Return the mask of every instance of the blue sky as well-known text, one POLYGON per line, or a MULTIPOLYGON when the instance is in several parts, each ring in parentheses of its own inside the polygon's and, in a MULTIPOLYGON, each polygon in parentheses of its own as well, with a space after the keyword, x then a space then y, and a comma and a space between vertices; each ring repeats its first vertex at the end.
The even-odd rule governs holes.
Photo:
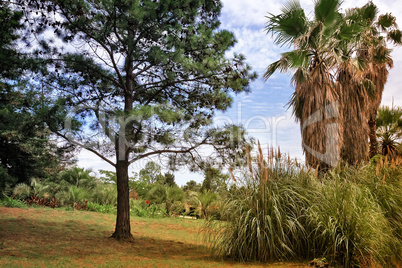
MULTIPOLYGON (((242 123, 247 129, 249 134, 259 140, 264 148, 271 146, 280 146, 282 152, 288 153, 291 157, 303 159, 299 126, 286 108, 287 104, 294 89, 290 83, 290 76, 284 74, 276 73, 267 81, 263 81, 262 76, 267 65, 278 59, 281 52, 288 50, 288 48, 275 45, 271 36, 267 35, 264 29, 268 13, 279 14, 281 6, 287 1, 272 0, 268 1, 258 0, 223 0, 223 6, 221 20, 221 28, 234 32, 238 42, 229 54, 236 52, 244 54, 248 62, 258 74, 259 78, 251 84, 251 94, 241 94, 235 97, 232 107, 226 112, 216 117, 217 122, 227 120, 237 124, 242 123)), ((402 84, 402 48, 394 48, 392 55, 394 62, 394 67, 390 72, 383 96, 383 105, 391 105, 394 100, 394 105, 402 106, 401 90, 402 84)), ((82 150, 79 156, 79 166, 95 170, 102 169, 114 170, 111 166, 86 151, 82 150)), ((397 1, 373 0, 380 10, 380 14, 390 12, 397 17, 397 23, 402 29, 402 3, 397 1)), ((203 177, 199 174, 190 173, 184 169, 180 172, 175 173, 177 184, 182 185, 192 179, 201 182, 203 177)), ((341 8, 347 8, 365 5, 368 1, 353 0, 355 1, 346 0, 341 8)), ((313 0, 302 0, 301 4, 308 14, 312 12, 313 0)), ((139 171, 145 162, 133 163, 131 170, 139 171)))

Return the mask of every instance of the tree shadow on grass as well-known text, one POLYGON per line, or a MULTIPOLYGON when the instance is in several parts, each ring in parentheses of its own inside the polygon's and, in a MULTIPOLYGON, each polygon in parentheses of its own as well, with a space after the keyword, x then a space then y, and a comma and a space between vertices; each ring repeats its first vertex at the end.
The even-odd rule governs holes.
MULTIPOLYGON (((106 267, 147 266, 166 267, 175 266, 208 267, 245 266, 264 267, 268 264, 252 263, 246 265, 228 260, 224 260, 211 256, 204 245, 191 240, 184 242, 174 238, 169 232, 169 226, 165 226, 165 230, 159 230, 163 238, 143 234, 142 228, 134 228, 134 242, 121 242, 110 238, 114 228, 112 220, 106 218, 101 214, 85 215, 86 219, 82 220, 73 219, 78 214, 65 214, 60 216, 61 212, 50 210, 49 212, 43 211, 34 211, 28 210, 20 210, 14 215, 10 215, 8 211, 1 211, 0 218, 0 262, 8 266, 51 266, 106 267)), ((305 266, 283 264, 275 267, 305 267, 305 266)), ((177 232, 183 232, 181 236, 187 234, 185 230, 173 228, 177 232)))
POLYGON ((105 225, 91 224, 78 220, 67 220, 63 222, 55 222, 50 219, 46 220, 40 220, 20 218, 12 219, 0 219, 0 257, 8 256, 12 256, 20 258, 38 258, 42 260, 66 257, 76 258, 101 257, 109 256, 113 259, 116 255, 121 256, 138 257, 143 259, 190 258, 202 258, 206 257, 206 252, 203 246, 171 240, 159 239, 143 236, 135 235, 134 243, 121 242, 108 237, 111 233, 111 228, 105 225))

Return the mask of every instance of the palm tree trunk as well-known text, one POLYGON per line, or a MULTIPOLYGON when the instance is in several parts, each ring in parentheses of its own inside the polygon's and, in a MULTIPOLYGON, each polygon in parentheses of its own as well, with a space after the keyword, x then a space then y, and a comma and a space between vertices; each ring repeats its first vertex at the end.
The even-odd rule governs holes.
POLYGON ((303 150, 306 157, 306 163, 314 168, 322 170, 326 170, 336 165, 340 155, 340 150, 343 138, 343 120, 342 112, 339 106, 339 97, 328 71, 322 64, 317 63, 317 66, 312 69, 308 80, 296 85, 295 100, 293 107, 296 117, 300 120, 302 139, 303 150))
POLYGON ((346 61, 339 67, 337 80, 339 87, 340 97, 340 101, 343 117, 343 140, 341 150, 341 159, 351 165, 357 164, 368 159, 369 153, 368 143, 369 137, 369 129, 367 124, 368 116, 369 97, 367 91, 360 85, 360 75, 358 74, 350 61, 346 61))
POLYGON ((376 127, 375 116, 373 115, 371 115, 368 121, 369 131, 370 148, 369 150, 370 158, 378 154, 378 142, 376 134, 376 127))

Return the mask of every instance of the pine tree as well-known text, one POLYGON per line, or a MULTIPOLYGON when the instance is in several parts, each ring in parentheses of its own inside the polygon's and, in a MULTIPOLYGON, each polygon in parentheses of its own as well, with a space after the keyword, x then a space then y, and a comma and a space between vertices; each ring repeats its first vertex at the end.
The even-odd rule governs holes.
POLYGON ((236 42, 233 33, 218 29, 220 23, 218 19, 222 5, 220 1, 178 0, 155 1, 151 0, 122 0, 100 1, 90 0, 30 1, 24 12, 39 41, 38 55, 49 64, 46 72, 42 72, 42 82, 60 98, 54 109, 59 114, 70 112, 64 121, 49 121, 52 131, 69 142, 85 148, 116 168, 118 198, 116 228, 113 237, 117 239, 132 239, 130 224, 128 174, 129 165, 139 160, 156 155, 169 157, 171 166, 198 162, 190 165, 192 169, 205 165, 205 161, 196 151, 206 145, 213 147, 221 162, 227 162, 237 156, 239 160, 245 153, 242 146, 247 142, 242 128, 237 126, 214 127, 212 119, 216 111, 225 111, 232 102, 231 93, 249 92, 249 81, 255 77, 241 55, 236 55, 232 58, 226 58, 225 54, 236 42), (65 42, 64 51, 58 42, 50 40, 48 35, 41 35, 49 24, 57 38, 65 42), (33 8, 38 10, 38 15, 27 10, 33 8))

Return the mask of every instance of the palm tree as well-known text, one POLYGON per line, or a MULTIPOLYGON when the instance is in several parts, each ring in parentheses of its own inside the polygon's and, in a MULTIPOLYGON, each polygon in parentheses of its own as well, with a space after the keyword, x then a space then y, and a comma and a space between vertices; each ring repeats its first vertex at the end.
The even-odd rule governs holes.
MULTIPOLYGON (((385 85, 387 81, 389 71, 388 70, 393 67, 393 61, 390 55, 391 50, 387 48, 387 41, 391 41, 396 45, 402 45, 401 31, 398 28, 395 17, 387 13, 387 14, 378 16, 377 22, 373 19, 369 28, 361 40, 359 52, 365 59, 368 63, 368 68, 366 68, 365 77, 372 81, 375 89, 370 99, 368 109, 368 124, 370 131, 370 157, 372 157, 378 153, 378 144, 376 134, 376 124, 375 122, 378 110, 380 106, 385 85)), ((376 10, 376 17, 378 12, 378 11, 376 10)))
POLYGON ((370 102, 370 95, 373 91, 373 83, 365 77, 365 71, 367 67, 366 60, 360 52, 357 45, 371 25, 374 20, 377 13, 377 8, 373 3, 369 3, 360 8, 354 8, 345 11, 344 18, 345 23, 341 26, 347 30, 342 31, 351 37, 346 39, 341 37, 341 41, 335 52, 338 58, 337 75, 336 80, 339 91, 340 101, 340 106, 342 110, 343 120, 343 140, 341 148, 340 157, 342 160, 352 165, 368 159, 368 151, 369 129, 367 124, 368 116, 368 109, 370 102), (349 33, 347 29, 350 29, 349 33))
POLYGON ((362 7, 348 10, 343 14, 339 12, 340 1, 332 0, 317 0, 314 10, 315 18, 309 22, 298 1, 289 2, 282 10, 282 14, 275 16, 270 14, 267 29, 268 33, 276 34, 276 43, 281 45, 290 44, 294 46, 294 51, 283 53, 280 60, 269 65, 264 76, 267 80, 277 70, 284 72, 294 70, 292 81, 295 86, 295 91, 290 102, 296 120, 300 121, 304 151, 306 155, 306 162, 315 167, 326 168, 334 165, 339 158, 351 164, 365 160, 369 157, 367 142, 369 138, 369 119, 378 109, 391 61, 384 37, 378 32, 377 28, 387 29, 387 38, 392 40, 396 43, 400 42, 401 35, 392 16, 388 14, 379 17, 378 21, 374 23, 378 13, 377 7, 371 2, 362 7))
MULTIPOLYGON (((290 44, 294 46, 294 50, 282 54, 281 59, 269 65, 264 75, 266 80, 277 70, 284 72, 291 70, 295 71, 292 80, 295 87, 295 91, 289 104, 293 109, 296 120, 300 122, 303 146, 306 157, 306 162, 312 166, 324 169, 335 164, 340 154, 343 135, 342 114, 339 108, 339 93, 335 81, 333 71, 337 63, 337 56, 334 52, 346 36, 343 32, 347 28, 342 28, 342 16, 339 11, 341 1, 333 0, 318 0, 315 5, 314 12, 314 19, 310 21, 306 16, 298 1, 292 1, 285 5, 281 14, 275 16, 271 14, 266 28, 267 32, 276 35, 275 43, 282 45, 290 44), (336 141, 333 145, 327 141, 336 141)), ((354 29, 348 28, 349 33, 354 29)))

